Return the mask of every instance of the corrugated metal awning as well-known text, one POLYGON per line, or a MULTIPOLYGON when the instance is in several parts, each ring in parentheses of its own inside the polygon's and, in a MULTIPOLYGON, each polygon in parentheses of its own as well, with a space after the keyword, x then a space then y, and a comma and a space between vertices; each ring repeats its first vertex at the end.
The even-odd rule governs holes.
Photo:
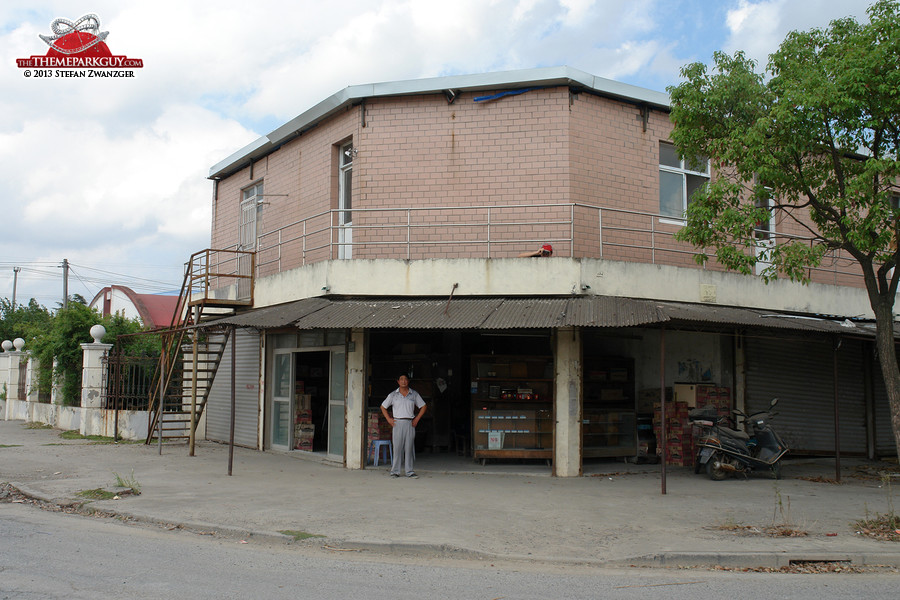
POLYGON ((261 329, 295 326, 300 329, 328 329, 351 328, 384 329, 482 329, 553 328, 569 326, 598 327, 625 327, 660 322, 668 320, 653 301, 596 296, 571 298, 549 298, 429 299, 334 299, 312 298, 255 310, 210 322, 204 326, 231 325, 261 329))
POLYGON ((672 302, 657 302, 658 306, 672 322, 694 322, 700 324, 716 324, 741 327, 778 329, 816 333, 826 333, 867 337, 875 337, 875 324, 871 321, 862 321, 823 315, 790 313, 754 308, 743 308, 703 304, 696 304, 672 302))
POLYGON ((874 337, 874 323, 816 315, 800 315, 768 310, 602 296, 580 296, 568 298, 461 298, 448 300, 430 298, 408 299, 342 299, 311 298, 254 310, 206 323, 204 327, 227 325, 264 329, 292 326, 301 329, 433 329, 456 330, 551 329, 562 327, 602 327, 617 328, 666 323, 676 327, 686 324, 731 326, 874 337))
POLYGON ((204 323, 202 327, 209 327, 223 325, 233 325, 239 327, 247 327, 261 329, 284 327, 312 312, 330 304, 330 300, 318 298, 309 298, 288 303, 270 306, 251 310, 231 316, 204 323))

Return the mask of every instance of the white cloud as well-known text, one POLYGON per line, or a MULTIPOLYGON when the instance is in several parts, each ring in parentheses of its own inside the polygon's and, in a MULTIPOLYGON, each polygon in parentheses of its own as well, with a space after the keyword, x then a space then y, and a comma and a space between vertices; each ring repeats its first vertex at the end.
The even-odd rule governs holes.
POLYGON ((737 50, 742 50, 762 68, 767 64, 769 55, 776 51, 782 41, 791 30, 803 31, 815 28, 826 28, 833 19, 851 16, 862 23, 867 21, 866 8, 871 4, 871 0, 806 0, 799 2, 788 0, 767 0, 756 2, 748 0, 740 0, 736 8, 728 11, 726 22, 730 34, 723 50, 731 53, 737 50))

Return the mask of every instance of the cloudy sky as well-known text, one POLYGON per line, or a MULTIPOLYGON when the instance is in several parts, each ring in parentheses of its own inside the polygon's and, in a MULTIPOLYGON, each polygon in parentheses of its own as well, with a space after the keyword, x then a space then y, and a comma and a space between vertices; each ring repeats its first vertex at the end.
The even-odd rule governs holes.
POLYGON ((192 252, 209 247, 212 183, 206 179, 211 165, 348 85, 429 77, 565 65, 596 75, 660 91, 679 82, 679 68, 689 61, 709 62, 714 50, 744 50, 763 65, 789 30, 823 27, 836 17, 853 16, 863 22, 869 0, 452 0, 365 0, 143 1, 100 0, 76 1, 6 0, 0 6, 0 201, 3 230, 0 257, 0 297, 12 298, 14 266, 20 268, 16 289, 18 303, 33 297, 52 309, 62 299, 62 259, 72 264, 68 290, 90 299, 106 284, 124 284, 144 293, 178 292, 184 263, 192 252), (75 21, 87 13, 98 14, 111 53, 144 60, 132 79, 25 78, 15 59, 47 54, 47 46, 38 36, 51 34, 50 25, 57 17, 75 21))

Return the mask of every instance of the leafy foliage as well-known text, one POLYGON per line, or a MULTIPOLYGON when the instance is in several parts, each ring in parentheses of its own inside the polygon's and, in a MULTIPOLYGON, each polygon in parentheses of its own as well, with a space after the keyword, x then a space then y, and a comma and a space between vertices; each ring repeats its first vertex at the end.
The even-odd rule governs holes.
POLYGON ((42 391, 48 391, 51 384, 51 376, 61 384, 62 402, 66 405, 76 406, 80 404, 82 363, 83 355, 80 345, 92 341, 89 331, 92 326, 101 320, 98 313, 82 303, 70 303, 68 308, 59 309, 53 317, 50 327, 44 332, 34 337, 30 345, 32 351, 41 365, 40 384, 42 391))
MULTIPOLYGON (((770 279, 780 272, 796 280, 807 280, 806 268, 818 266, 829 251, 840 249, 852 255, 873 278, 879 292, 894 295, 898 281, 887 281, 888 271, 897 264, 896 232, 898 213, 893 197, 899 192, 895 184, 900 173, 900 23, 896 2, 881 1, 869 8, 871 23, 863 26, 852 19, 835 20, 828 29, 790 33, 770 60, 765 74, 756 73, 756 64, 739 51, 732 56, 716 52, 712 70, 697 62, 682 68, 686 82, 668 89, 672 97, 673 140, 684 157, 710 156, 719 176, 692 199, 687 212, 687 226, 677 236, 703 249, 712 249, 722 264, 744 273, 752 272, 758 261, 755 234, 758 223, 767 220, 768 209, 759 201, 771 198, 780 221, 805 229, 804 238, 782 238, 766 258, 773 263, 762 275, 770 279)), ((709 258, 704 250, 698 257, 702 262, 709 258)))
POLYGON ((0 300, 0 340, 13 340, 20 337, 27 341, 41 330, 46 328, 51 319, 51 313, 33 298, 25 305, 17 304, 14 308, 8 299, 4 298, 0 300))
POLYGON ((810 268, 818 266, 829 253, 842 251, 859 263, 876 321, 878 353, 890 401, 895 438, 900 456, 900 378, 893 338, 893 307, 900 277, 898 246, 900 158, 900 8, 895 0, 879 0, 868 9, 869 24, 860 24, 850 18, 834 20, 828 28, 790 33, 771 57, 763 74, 744 53, 714 53, 712 69, 698 62, 682 68, 684 83, 670 88, 674 142, 679 153, 688 160, 709 156, 717 177, 692 197, 686 213, 686 225, 675 237, 698 248, 697 260, 703 264, 713 252, 720 264, 748 275, 761 266, 765 281, 783 274, 796 281, 807 282, 810 268), (768 221, 771 205, 780 230, 772 247, 763 250, 757 236, 760 222, 768 221), (800 231, 802 235, 784 235, 784 230, 800 231))
MULTIPOLYGON (((38 361, 40 367, 37 375, 39 391, 48 395, 54 381, 60 384, 63 404, 76 406, 80 404, 83 355, 81 344, 93 342, 89 332, 92 325, 101 324, 108 330, 102 341, 106 343, 115 343, 120 335, 139 333, 143 329, 139 321, 127 319, 120 315, 102 317, 97 311, 88 307, 82 297, 75 295, 70 300, 67 308, 59 308, 54 315, 32 299, 27 306, 20 305, 14 308, 8 300, 0 298, 0 333, 3 339, 23 338, 26 342, 26 347, 38 361)), ((123 339, 124 351, 134 354, 159 355, 159 343, 158 336, 127 336, 123 339)))

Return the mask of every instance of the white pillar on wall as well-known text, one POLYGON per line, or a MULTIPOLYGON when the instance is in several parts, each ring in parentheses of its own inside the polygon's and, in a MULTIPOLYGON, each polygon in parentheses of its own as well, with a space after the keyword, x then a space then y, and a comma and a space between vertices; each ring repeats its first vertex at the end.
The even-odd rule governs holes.
MULTIPOLYGON (((21 338, 16 338, 13 342, 14 350, 8 350, 5 352, 9 357, 7 376, 7 405, 11 400, 16 402, 19 398, 20 390, 24 393, 26 383, 25 378, 20 377, 20 366, 23 360, 27 360, 27 353, 23 350, 25 341, 21 338)), ((4 349, 7 347, 4 342, 4 349)))
POLYGON ((10 359, 9 352, 13 347, 11 340, 4 340, 0 346, 3 350, 0 353, 0 390, 6 394, 7 401, 4 403, 2 415, 5 421, 10 419, 10 410, 9 393, 9 365, 10 359))
POLYGON ((8 388, 9 376, 9 353, 13 348, 13 343, 9 340, 2 341, 2 353, 0 353, 0 391, 5 384, 8 388))
POLYGON ((51 379, 51 405, 58 405, 62 404, 62 387, 61 383, 57 378, 57 373, 58 361, 54 358, 53 363, 51 379))
POLYGON ((103 408, 102 394, 104 369, 102 359, 114 345, 101 343, 100 340, 106 332, 105 327, 96 324, 91 330, 91 334, 94 338, 94 343, 82 344, 83 356, 81 408, 103 408))
POLYGON ((557 477, 571 477, 580 476, 582 472, 581 421, 582 372, 581 349, 582 343, 580 330, 576 328, 560 328, 554 334, 555 358, 555 375, 554 408, 556 432, 555 437, 553 472, 557 477))
POLYGON ((347 367, 346 405, 345 409, 346 421, 345 452, 346 468, 351 469, 364 469, 366 458, 366 422, 367 412, 365 340, 366 336, 364 329, 351 331, 350 344, 346 355, 347 367))
POLYGON ((25 385, 26 385, 27 394, 26 398, 28 402, 39 402, 39 387, 38 383, 39 361, 28 352, 28 360, 25 385))

